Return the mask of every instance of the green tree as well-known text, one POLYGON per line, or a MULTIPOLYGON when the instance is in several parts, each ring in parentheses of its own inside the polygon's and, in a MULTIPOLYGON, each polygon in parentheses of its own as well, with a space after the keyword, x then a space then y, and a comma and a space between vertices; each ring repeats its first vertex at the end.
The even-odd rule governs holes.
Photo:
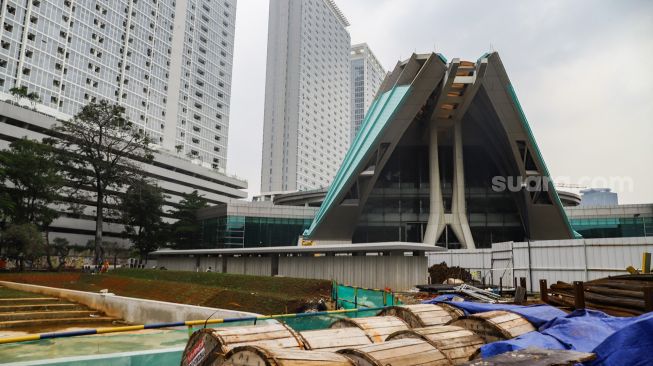
POLYGON ((101 246, 103 234, 104 215, 109 213, 109 206, 113 203, 117 203, 117 196, 110 193, 119 191, 129 184, 141 169, 136 161, 147 161, 153 158, 149 145, 149 137, 134 126, 124 115, 125 109, 117 104, 112 104, 104 100, 97 103, 89 103, 72 119, 61 123, 54 128, 62 137, 56 140, 57 146, 63 151, 67 161, 66 177, 76 187, 76 196, 94 200, 96 208, 96 225, 94 245, 94 264, 101 263, 101 246))
POLYGON ((24 270, 26 260, 31 262, 44 255, 44 237, 35 224, 27 223, 25 224, 11 224, 5 231, 2 236, 2 240, 7 249, 7 256, 16 261, 16 264, 20 271, 24 270))
POLYGON ((204 197, 199 195, 196 190, 189 194, 184 194, 182 199, 175 210, 170 213, 177 221, 171 225, 171 242, 173 248, 178 249, 189 249, 198 247, 200 236, 201 223, 196 214, 197 210, 208 206, 207 201, 204 197))
POLYGON ((122 206, 123 218, 125 225, 125 232, 129 237, 134 246, 138 251, 141 258, 147 260, 147 254, 157 248, 161 243, 164 238, 166 226, 162 219, 165 197, 161 188, 148 182, 142 179, 133 183, 126 192, 123 198, 122 206))
POLYGON ((52 205, 60 202, 60 192, 64 185, 64 180, 60 173, 60 166, 57 160, 57 155, 52 146, 24 138, 12 142, 7 150, 0 151, 0 181, 5 183, 0 188, 0 224, 4 227, 8 221, 15 225, 34 224, 46 233, 45 246, 48 264, 51 264, 49 243, 47 239, 50 223, 60 215, 52 206, 52 205))
POLYGON ((65 183, 60 171, 60 166, 57 160, 57 155, 52 146, 24 138, 11 142, 9 149, 0 151, 0 181, 5 182, 0 188, 0 209, 8 220, 14 224, 23 224, 32 223, 45 230, 58 215, 57 211, 51 208, 52 204, 59 202, 59 192, 65 183))
POLYGON ((19 103, 22 98, 25 98, 29 95, 28 90, 26 86, 22 86, 18 87, 14 87, 9 90, 10 94, 15 98, 15 103, 19 103))
POLYGON ((36 107, 36 103, 40 102, 41 100, 39 94, 35 92, 28 92, 25 97, 29 100, 31 105, 32 105, 32 109, 35 109, 36 107))

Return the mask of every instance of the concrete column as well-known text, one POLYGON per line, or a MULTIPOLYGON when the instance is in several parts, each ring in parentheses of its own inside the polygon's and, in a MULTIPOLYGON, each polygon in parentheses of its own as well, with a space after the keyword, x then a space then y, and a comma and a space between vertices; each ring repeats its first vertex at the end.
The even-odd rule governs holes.
POLYGON ((443 206, 439 167, 438 144, 438 132, 437 121, 431 121, 429 131, 429 179, 430 201, 429 217, 423 240, 424 244, 431 244, 435 245, 438 238, 444 229, 444 206, 443 206))
POLYGON ((471 249, 475 248, 473 239, 466 214, 465 193, 464 170, 462 131, 462 121, 456 121, 454 124, 454 170, 452 200, 452 209, 450 225, 453 231, 461 242, 461 245, 465 248, 471 249))

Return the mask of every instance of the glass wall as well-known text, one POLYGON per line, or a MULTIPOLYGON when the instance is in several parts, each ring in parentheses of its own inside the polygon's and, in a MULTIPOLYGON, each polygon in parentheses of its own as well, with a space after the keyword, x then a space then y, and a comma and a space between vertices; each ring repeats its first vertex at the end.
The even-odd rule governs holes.
POLYGON ((629 237, 636 237, 653 236, 653 217, 633 217, 629 218, 603 218, 581 219, 569 219, 574 230, 580 234, 585 238, 606 238, 629 237))
POLYGON ((311 224, 312 219, 280 218, 239 216, 227 216, 217 218, 205 219, 202 223, 202 248, 243 248, 297 245, 298 238, 311 224))
MULTIPOLYGON (((398 146, 385 166, 364 208, 353 238, 353 243, 398 241, 413 242, 422 242, 429 215, 429 191, 428 146, 398 146)), ((482 146, 465 146, 463 150, 465 179, 465 195, 467 215, 475 245, 480 248, 490 247, 492 242, 521 241, 525 237, 523 228, 514 198, 510 192, 493 192, 491 181, 499 172, 490 156, 482 146)), ((439 147, 441 185, 445 213, 451 213, 453 185, 453 150, 451 144, 439 147)), ((460 248, 460 241, 448 226, 437 241, 437 245, 452 248, 460 248)))

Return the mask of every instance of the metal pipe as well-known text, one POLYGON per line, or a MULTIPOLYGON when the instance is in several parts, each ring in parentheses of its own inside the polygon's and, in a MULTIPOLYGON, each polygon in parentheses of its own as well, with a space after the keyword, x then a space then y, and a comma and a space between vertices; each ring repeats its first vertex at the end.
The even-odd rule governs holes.
POLYGON ((33 334, 21 336, 7 337, 0 338, 0 344, 14 343, 47 339, 74 337, 79 336, 134 331, 146 329, 154 329, 215 324, 219 324, 246 321, 252 321, 276 319, 305 317, 326 315, 348 313, 363 311, 380 311, 386 307, 376 307, 378 308, 356 309, 348 309, 303 313, 282 314, 235 318, 205 319, 176 322, 159 323, 114 327, 88 329, 65 332, 57 332, 33 334))

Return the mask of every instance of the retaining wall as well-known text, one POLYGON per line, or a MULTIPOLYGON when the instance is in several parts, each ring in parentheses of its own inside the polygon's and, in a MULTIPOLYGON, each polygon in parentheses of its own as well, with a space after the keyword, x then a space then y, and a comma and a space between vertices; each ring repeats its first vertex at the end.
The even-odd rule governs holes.
POLYGON ((255 316, 260 314, 181 304, 112 295, 49 287, 5 281, 0 281, 0 286, 22 291, 31 292, 64 299, 82 304, 105 313, 111 316, 121 318, 128 322, 141 324, 148 323, 173 322, 211 318, 237 318, 255 316))

